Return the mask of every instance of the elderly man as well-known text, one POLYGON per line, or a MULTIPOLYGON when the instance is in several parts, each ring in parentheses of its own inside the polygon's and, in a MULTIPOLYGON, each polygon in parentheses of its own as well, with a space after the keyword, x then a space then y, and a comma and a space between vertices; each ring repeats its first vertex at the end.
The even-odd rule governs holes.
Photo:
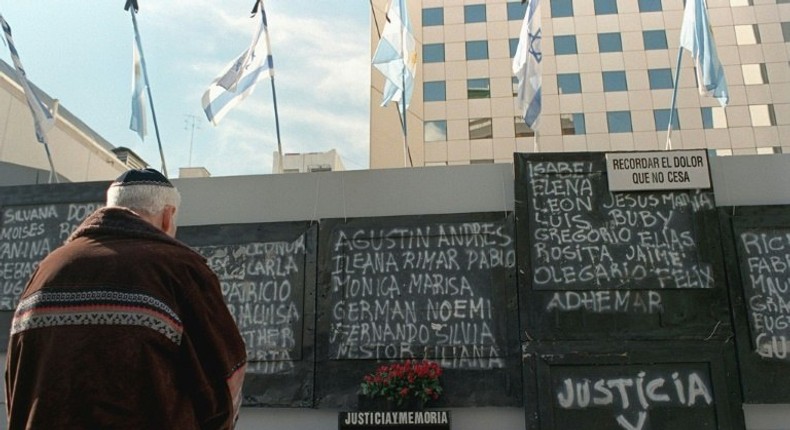
POLYGON ((41 262, 23 293, 13 319, 5 374, 9 429, 232 429, 237 418, 246 361, 245 346, 223 300, 217 279, 201 256, 174 238, 180 195, 166 177, 152 169, 126 171, 107 190, 107 206, 91 214, 59 249, 55 250, 41 262))

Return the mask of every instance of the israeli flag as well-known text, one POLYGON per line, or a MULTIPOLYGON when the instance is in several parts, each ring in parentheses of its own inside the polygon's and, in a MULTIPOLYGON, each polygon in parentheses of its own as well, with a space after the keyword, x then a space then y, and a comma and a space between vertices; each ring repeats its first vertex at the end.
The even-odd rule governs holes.
POLYGON ((705 0, 687 0, 686 3, 680 37, 680 46, 690 52, 695 62, 699 90, 701 95, 713 96, 717 99, 722 107, 728 106, 729 98, 728 88, 723 68, 717 54, 715 42, 709 24, 705 0))
POLYGON ((227 66, 223 73, 214 80, 202 97, 202 106, 208 120, 216 126, 230 110, 252 93, 257 82, 261 79, 274 76, 273 62, 268 33, 268 28, 266 16, 262 2, 260 2, 261 21, 248 49, 227 66))
POLYGON ((18 77, 19 82, 23 89, 30 110, 33 116, 35 132, 38 141, 43 144, 46 143, 46 133, 54 127, 55 121, 55 117, 47 106, 41 101, 28 82, 26 73, 20 59, 14 43, 10 26, 0 14, 0 25, 2 26, 4 33, 18 77))
POLYGON ((513 73, 518 79, 518 93, 517 98, 525 124, 537 132, 541 111, 541 87, 542 83, 541 70, 542 51, 541 46, 542 35, 541 24, 540 0, 530 0, 526 11, 521 30, 519 41, 512 65, 513 73))

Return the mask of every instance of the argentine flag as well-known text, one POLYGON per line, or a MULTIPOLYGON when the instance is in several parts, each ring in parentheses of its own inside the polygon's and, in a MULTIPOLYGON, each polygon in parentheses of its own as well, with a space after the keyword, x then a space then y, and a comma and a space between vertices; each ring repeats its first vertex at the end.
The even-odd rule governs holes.
POLYGON ((142 141, 147 133, 147 128, 145 104, 145 93, 147 85, 143 68, 140 39, 135 26, 135 38, 133 46, 133 73, 132 86, 131 115, 129 128, 137 133, 142 141))
POLYGON ((728 105, 729 99, 729 93, 723 68, 718 57, 715 44, 708 19, 705 0, 687 0, 686 3, 680 37, 680 46, 690 52, 695 62, 699 90, 701 95, 714 96, 723 108, 728 105))
POLYGON ((518 81, 518 92, 517 99, 525 122, 534 132, 538 129, 541 110, 541 87, 542 83, 541 72, 541 62, 542 58, 541 41, 541 24, 540 0, 530 0, 526 11, 521 30, 519 41, 512 65, 512 70, 518 81))
POLYGON ((386 79, 381 105, 385 106, 393 100, 401 104, 403 112, 408 108, 412 93, 417 60, 415 46, 415 41, 408 16, 408 9, 406 5, 406 0, 392 0, 386 15, 387 21, 376 50, 372 62, 373 66, 381 72, 386 79))

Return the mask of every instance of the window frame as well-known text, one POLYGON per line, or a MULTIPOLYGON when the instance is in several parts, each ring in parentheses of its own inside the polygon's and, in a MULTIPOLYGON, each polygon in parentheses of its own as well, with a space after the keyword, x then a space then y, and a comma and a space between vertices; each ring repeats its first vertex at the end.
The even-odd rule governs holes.
POLYGON ((554 52, 555 56, 566 55, 574 55, 578 54, 578 47, 576 35, 572 34, 573 35, 557 35, 553 36, 554 48, 554 52), (564 48, 562 50, 558 50, 558 46, 562 46, 564 48), (565 49, 571 47, 573 49, 565 49), (573 41, 571 42, 565 42, 567 41, 573 41))
POLYGON ((640 13, 658 12, 663 11, 663 8, 661 0, 638 0, 638 5, 640 13), (655 5, 659 5, 657 9, 651 5, 655 5))
POLYGON ((618 14, 617 0, 594 0, 594 7, 595 15, 605 15, 618 14))
POLYGON ((464 5, 464 24, 483 23, 487 21, 486 3, 480 4, 470 4, 464 5), (480 14, 482 10, 482 16, 480 14))
POLYGON ((446 101, 447 94, 446 93, 446 81, 443 80, 439 81, 423 81, 423 102, 442 102, 446 101), (441 91, 437 95, 441 94, 441 98, 429 97, 427 96, 434 93, 430 90, 436 89, 438 91, 440 87, 441 91))
POLYGON ((661 50, 668 49, 668 43, 666 35, 666 31, 662 29, 658 29, 654 30, 646 30, 642 31, 643 41, 643 46, 645 50, 661 50), (657 40, 651 36, 655 35, 661 34, 661 39, 658 44, 656 44, 657 40))
POLYGON ((561 133, 563 136, 568 135, 586 135, 586 120, 583 113, 572 113, 568 114, 560 114, 560 123, 561 133), (570 121, 570 123, 573 127, 572 132, 570 127, 566 127, 562 124, 566 121, 570 121))
POLYGON ((490 78, 471 78, 467 80, 467 99, 484 99, 491 98, 491 87, 490 78), (471 85, 472 81, 476 81, 485 82, 487 85, 487 87, 485 95, 472 97, 471 89, 471 85))
MULTIPOLYGON (((670 113, 670 109, 666 108, 660 109, 653 109, 654 126, 657 131, 667 130, 667 127, 670 113)), ((681 129, 678 111, 677 108, 674 108, 672 116, 672 130, 679 130, 681 129)))
POLYGON ((429 8, 422 8, 422 26, 425 27, 436 26, 440 26, 444 25, 444 16, 443 11, 444 13, 443 7, 433 7, 429 8), (426 20, 426 17, 430 17, 430 13, 437 13, 440 18, 438 21, 430 19, 426 20), (429 12, 428 16, 425 12, 429 12), (428 21, 427 25, 426 21, 428 21))
POLYGON ((480 118, 469 118, 468 122, 469 126, 468 125, 469 140, 493 139, 493 117, 482 117, 480 118), (476 136, 473 133, 472 127, 475 121, 482 122, 483 126, 478 129, 485 130, 490 130, 486 135, 476 136), (487 125, 484 124, 487 120, 487 125))
POLYGON ((423 136, 424 142, 440 142, 448 140, 447 125, 447 120, 425 120, 423 128, 423 136), (443 131, 443 139, 429 139, 428 136, 429 126, 429 125, 438 124, 442 125, 436 129, 443 131))
POLYGON ((606 111, 607 123, 607 129, 609 133, 633 133, 633 123, 630 111, 627 110, 623 111, 606 111), (616 124, 621 121, 625 120, 627 118, 627 131, 625 128, 621 129, 618 127, 617 129, 613 129, 613 124, 616 124))
POLYGON ((475 40, 471 41, 465 41, 465 59, 468 61, 485 60, 489 59, 488 40, 475 40), (477 58, 471 58, 470 53, 470 49, 477 47, 482 47, 480 46, 485 46, 485 56, 477 58))
POLYGON ((722 129, 728 128, 728 122, 725 109, 721 107, 716 106, 714 107, 701 107, 700 109, 702 120, 702 126, 703 130, 722 129), (717 123, 716 118, 718 117, 723 118, 723 124, 717 123))
POLYGON ((604 33, 597 33, 597 39, 598 43, 599 53, 623 52, 622 36, 621 32, 608 32, 604 33), (611 43, 615 43, 613 47, 609 47, 611 43))
POLYGON ((522 21, 526 13, 528 3, 522 3, 519 1, 511 2, 507 2, 507 21, 522 21))
POLYGON ((674 89, 674 79, 670 68, 658 68, 656 69, 648 69, 648 78, 649 88, 652 90, 674 89), (667 78, 669 84, 667 87, 666 83, 667 78))
POLYGON ((551 0, 550 2, 551 18, 571 17, 575 16, 574 15, 573 4, 572 0, 551 0))
POLYGON ((576 72, 572 72, 570 73, 559 73, 556 75, 557 79, 557 86, 559 95, 563 95, 578 94, 582 93, 582 86, 580 77, 580 73, 576 72), (563 89, 573 90, 566 92, 563 89))
POLYGON ((523 137, 535 137, 535 131, 528 126, 525 122, 523 117, 515 116, 514 119, 514 133, 516 138, 523 137))
POLYGON ((422 58, 423 64, 438 63, 445 62, 445 43, 431 43, 429 44, 424 44, 422 51, 422 58), (427 58, 427 55, 433 54, 433 48, 437 48, 441 46, 441 55, 440 59, 436 58, 427 58))
POLYGON ((604 92, 613 92, 628 91, 627 75, 625 70, 615 70, 611 71, 602 71, 602 80, 604 92), (614 88, 609 88, 607 82, 614 85, 614 88), (607 79, 608 76, 611 79, 607 79))

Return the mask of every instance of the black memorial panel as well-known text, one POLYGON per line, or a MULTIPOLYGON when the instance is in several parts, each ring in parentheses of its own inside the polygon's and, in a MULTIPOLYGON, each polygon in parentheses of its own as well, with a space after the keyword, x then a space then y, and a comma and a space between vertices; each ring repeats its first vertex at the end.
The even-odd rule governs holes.
POLYGON ((317 354, 317 402, 321 407, 356 407, 358 387, 364 375, 374 370, 379 362, 426 358, 437 361, 444 369, 443 384, 446 392, 438 404, 458 406, 516 405, 520 396, 520 386, 515 269, 516 265, 513 214, 492 213, 334 220, 323 221, 321 226, 318 285, 317 354))
POLYGON ((315 263, 317 226, 304 222, 288 223, 238 224, 182 227, 178 231, 178 237, 204 256, 212 270, 217 274, 226 303, 238 326, 247 348, 248 366, 244 386, 244 404, 248 406, 312 406, 315 304, 315 263))
POLYGON ((744 400, 748 403, 790 403, 790 384, 785 383, 790 377, 790 206, 773 206, 769 207, 753 207, 721 208, 720 213, 722 222, 723 242, 725 248, 735 324, 744 400))
POLYGON ((533 343, 525 345, 524 366, 527 428, 538 430, 616 429, 637 430, 697 429, 721 430, 745 428, 739 397, 733 343, 710 343, 684 342, 646 342, 613 345, 587 342, 568 342, 543 344, 533 343))
POLYGON ((726 338, 731 332, 721 253, 717 243, 719 236, 713 194, 709 191, 666 191, 610 192, 608 186, 604 153, 558 154, 516 154, 516 211, 518 236, 520 305, 524 327, 523 340, 540 339, 557 339, 580 340, 606 336, 630 339, 726 338))
MULTIPOLYGON (((0 330, 6 333, 10 330, 11 315, 25 286, 41 260, 52 251, 61 245, 84 219, 103 204, 109 182, 94 183, 62 184, 0 187, 0 312, 9 314, 1 318, 0 330)), ((0 342, 0 350, 5 351, 7 347, 7 342, 0 342)))

